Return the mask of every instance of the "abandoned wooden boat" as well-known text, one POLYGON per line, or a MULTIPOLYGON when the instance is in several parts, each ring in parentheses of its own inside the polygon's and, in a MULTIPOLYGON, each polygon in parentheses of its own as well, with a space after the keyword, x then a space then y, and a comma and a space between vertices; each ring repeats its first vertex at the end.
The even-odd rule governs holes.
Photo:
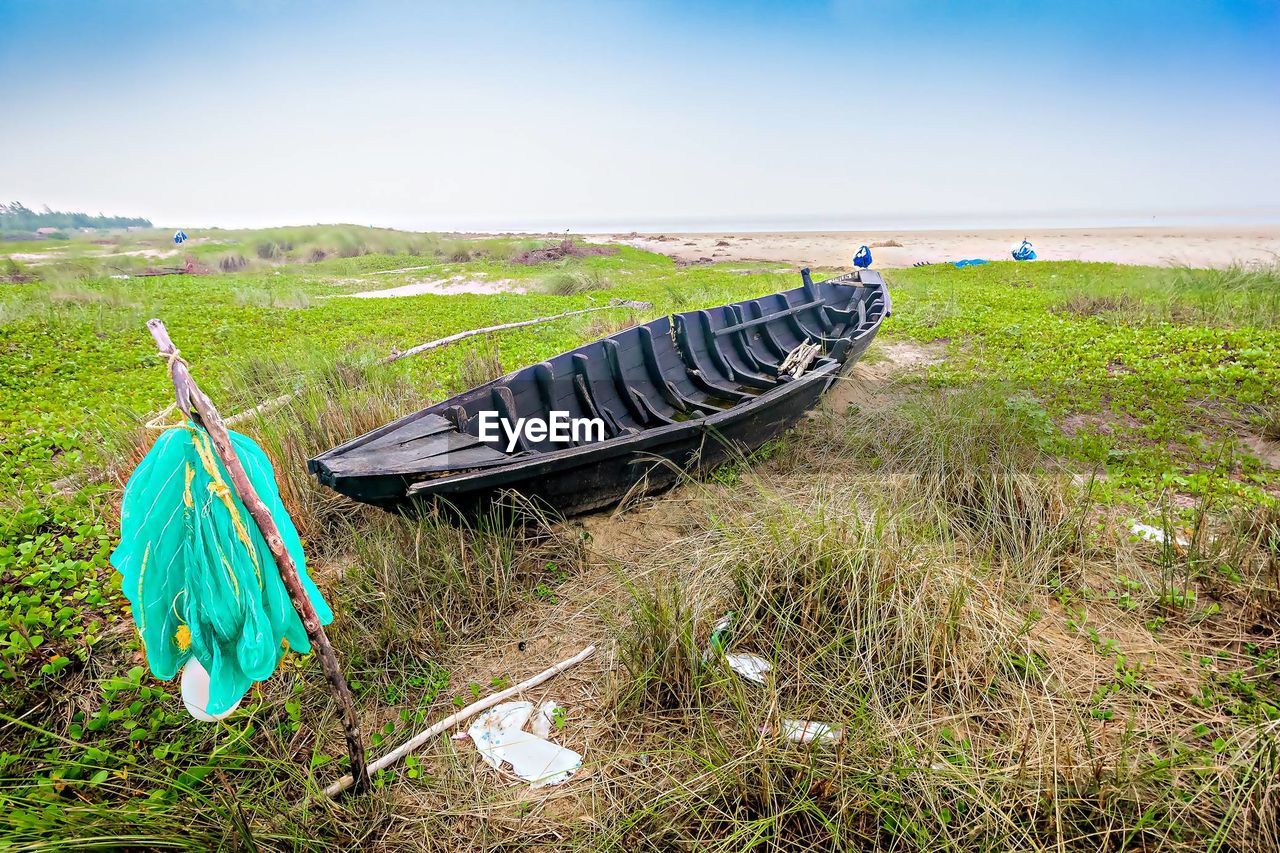
POLYGON ((353 499, 398 511, 422 500, 439 500, 467 515, 490 505, 508 489, 567 515, 611 505, 627 496, 666 488, 688 471, 711 468, 756 449, 797 420, 868 346, 891 307, 888 293, 880 274, 866 269, 816 283, 804 269, 802 287, 716 308, 685 312, 639 325, 514 372, 405 417, 310 459, 309 470, 324 484, 353 499), (806 370, 794 370, 787 358, 797 352, 817 351, 806 370))

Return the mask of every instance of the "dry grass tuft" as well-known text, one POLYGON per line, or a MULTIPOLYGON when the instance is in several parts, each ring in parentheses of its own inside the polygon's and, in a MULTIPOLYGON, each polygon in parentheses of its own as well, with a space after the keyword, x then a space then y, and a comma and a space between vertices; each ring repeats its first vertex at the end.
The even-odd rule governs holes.
POLYGON ((312 307, 315 303, 314 298, 302 288, 258 287, 241 287, 235 291, 234 297, 236 304, 246 307, 300 310, 312 307))
POLYGON ((459 364, 457 387, 462 390, 478 387, 502 376, 506 372, 503 368, 496 345, 491 343, 485 348, 476 347, 467 351, 459 364))
POLYGON ((58 281, 49 287, 46 295, 50 302, 56 305, 91 306, 100 306, 108 308, 129 308, 137 306, 126 288, 112 286, 91 287, 74 281, 58 281))
POLYGON ((1067 301, 1053 310, 1060 313, 1069 313, 1084 317, 1091 317, 1133 310, 1137 305, 1139 301, 1125 294, 1109 295, 1096 295, 1084 293, 1076 293, 1069 297, 1067 301))
POLYGON ((612 286, 612 282, 599 270, 563 270, 545 276, 538 281, 538 288, 547 293, 562 296, 570 296, 593 291, 606 289, 612 286))
POLYGON ((595 314, 586 325, 583 330, 583 338, 592 340, 606 337, 629 328, 641 321, 633 312, 621 313, 606 312, 595 314))
POLYGON ((217 265, 220 271, 226 273, 237 272, 246 269, 249 265, 249 260, 241 254, 236 253, 223 256, 218 260, 217 265))
POLYGON ((1002 559, 1039 563, 1041 571, 1055 569, 1058 561, 1077 545, 1079 515, 1068 510, 1072 500, 1069 476, 1044 455, 1039 445, 1054 429, 1047 415, 1031 398, 1005 398, 998 389, 976 388, 945 395, 926 395, 896 407, 852 411, 846 428, 833 437, 841 450, 871 462, 882 472, 898 474, 900 483, 925 505, 938 506, 943 522, 1002 559))
POLYGON ((834 849, 885 845, 917 850, 947 847, 1096 849, 1101 838, 1146 847, 1197 848, 1182 841, 1218 832, 1230 847, 1266 849, 1277 840, 1271 820, 1280 797, 1273 774, 1280 741, 1273 727, 1223 719, 1214 699, 1201 709, 1183 699, 1202 682, 1177 650, 1185 642, 1155 639, 1135 614, 1061 593, 1065 606, 1036 604, 1014 564, 993 565, 973 556, 983 550, 951 532, 972 530, 966 523, 937 524, 917 503, 878 498, 865 481, 854 490, 792 495, 749 493, 703 535, 679 543, 667 557, 682 576, 637 593, 635 621, 619 642, 629 681, 620 693, 620 716, 651 760, 648 770, 612 791, 611 840, 630 846, 688 845, 704 849, 738 849, 756 844, 834 849), (759 653, 772 661, 775 674, 766 688, 747 687, 714 662, 698 665, 714 611, 698 611, 686 597, 726 578, 735 588, 730 649, 759 653), (817 719, 845 728, 842 746, 805 748, 760 734, 783 718, 817 719))
POLYGON ((347 538, 353 545, 352 558, 344 576, 344 643, 347 652, 367 662, 410 649, 416 654, 439 653, 451 644, 466 640, 508 618, 529 599, 537 585, 549 577, 574 572, 584 559, 581 541, 556 529, 550 519, 525 505, 515 505, 465 523, 452 522, 434 510, 410 518, 379 513, 363 519, 347 538))
POLYGON ((633 618, 618 633, 622 679, 614 699, 630 755, 648 755, 608 791, 604 838, 615 846, 698 848, 1096 849, 1100 846, 1201 850, 1207 837, 1230 849, 1268 850, 1280 842, 1274 819, 1280 811, 1280 711, 1252 679, 1278 679, 1276 625, 1249 590, 1271 588, 1280 524, 1269 513, 1237 521, 1241 535, 1201 533, 1182 551, 1131 541, 1113 526, 1095 528, 1088 495, 1075 491, 1037 449, 1041 420, 1027 402, 980 390, 920 399, 884 410, 851 412, 838 441, 822 442, 831 429, 800 431, 794 446, 768 462, 768 475, 736 483, 733 491, 699 487, 689 534, 656 551, 633 588, 633 618), (702 664, 712 624, 728 610, 735 614, 727 649, 757 653, 773 662, 773 677, 765 688, 749 686, 727 671, 715 652, 702 664), (803 747, 768 736, 784 718, 815 719, 844 727, 842 745, 803 747), (1227 653, 1218 634, 1234 621, 1257 642, 1227 653), (1222 586, 1222 566, 1231 566, 1236 579, 1222 586))

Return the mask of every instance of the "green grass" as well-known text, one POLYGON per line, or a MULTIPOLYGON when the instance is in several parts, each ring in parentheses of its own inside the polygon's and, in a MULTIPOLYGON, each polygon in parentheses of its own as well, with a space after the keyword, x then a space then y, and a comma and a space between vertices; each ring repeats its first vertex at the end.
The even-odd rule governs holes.
MULTIPOLYGON (((100 838, 140 846, 403 844, 483 847, 525 838, 590 847, 1158 848, 1266 849, 1277 796, 1273 781, 1280 675, 1274 608, 1280 600, 1280 473, 1262 463, 1244 440, 1275 439, 1280 365, 1275 270, 1166 270, 1073 262, 890 271, 895 310, 869 360, 900 346, 928 346, 940 363, 877 389, 660 505, 675 518, 645 531, 622 556, 575 525, 544 519, 530 526, 393 518, 351 506, 305 474, 307 457, 429 402, 637 320, 795 286, 795 275, 739 275, 720 265, 677 268, 669 258, 632 249, 532 266, 513 262, 530 241, 323 227, 209 233, 188 249, 212 275, 116 279, 100 252, 166 248, 167 233, 142 232, 57 243, 58 260, 20 264, 40 278, 0 288, 0 828, 21 846, 100 838), (225 723, 207 727, 186 718, 173 686, 149 677, 108 556, 117 532, 120 487, 156 435, 141 426, 172 399, 165 371, 143 324, 158 315, 225 416, 287 394, 286 403, 237 426, 266 448, 318 579, 339 616, 332 629, 377 753, 493 685, 552 663, 511 651, 530 637, 597 637, 611 650, 604 671, 576 681, 564 738, 586 748, 590 769, 553 809, 475 770, 474 754, 445 740, 380 777, 369 799, 294 805, 342 771, 336 717, 314 660, 292 657, 225 723), (603 304, 612 298, 649 301, 649 312, 602 312, 471 341, 384 366, 386 353, 465 329, 603 304), (777 676, 764 691, 744 685, 704 648, 712 621, 735 611, 732 645, 773 659, 777 676), (529 292, 355 301, 340 294, 450 277, 511 281, 529 292), (780 717, 824 718, 849 732, 840 749, 804 749, 760 735, 780 717), (1132 518, 1166 527, 1189 544, 1163 548, 1128 536, 1132 518), (621 577, 614 593, 599 599, 599 577, 621 577)), ((3 253, 52 251, 44 242, 0 245, 3 253)))
MULTIPOLYGON (((1280 339, 1269 314, 1252 312, 1253 296, 1237 294, 1233 310, 1248 324, 1205 325, 1158 317, 1121 319, 1054 310, 1070 299, 1133 291, 1138 302, 1160 289, 1160 305, 1193 311, 1181 296, 1188 272, 1089 264, 1043 264, 1031 269, 1010 264, 998 264, 966 274, 931 268, 896 273, 894 278, 907 284, 895 291, 896 331, 923 340, 947 340, 953 357, 932 374, 938 383, 957 385, 994 379, 1004 382, 1059 426, 1075 415, 1084 420, 1071 436, 1045 436, 1050 445, 1083 463, 1105 466, 1110 484, 1153 503, 1165 489, 1198 496, 1219 489, 1229 498, 1260 499, 1274 476, 1241 458, 1242 475, 1225 480, 1211 475, 1215 464, 1280 385, 1280 368, 1273 354, 1280 339)), ((1206 279, 1227 274, 1203 273, 1206 279)))

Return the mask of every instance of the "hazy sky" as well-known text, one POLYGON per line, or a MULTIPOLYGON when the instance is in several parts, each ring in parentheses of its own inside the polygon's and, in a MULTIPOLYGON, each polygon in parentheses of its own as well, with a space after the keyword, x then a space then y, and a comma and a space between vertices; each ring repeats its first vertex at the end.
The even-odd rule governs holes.
POLYGON ((832 0, 828 2, 300 3, 77 2, 0 0, 0 197, 36 205, 150 217, 160 225, 239 226, 340 221, 414 228, 660 227, 663 223, 862 224, 946 217, 1013 219, 1026 214, 1080 211, 1103 218, 1173 211, 1280 210, 1280 2, 1110 0, 1051 4, 952 0, 832 0))

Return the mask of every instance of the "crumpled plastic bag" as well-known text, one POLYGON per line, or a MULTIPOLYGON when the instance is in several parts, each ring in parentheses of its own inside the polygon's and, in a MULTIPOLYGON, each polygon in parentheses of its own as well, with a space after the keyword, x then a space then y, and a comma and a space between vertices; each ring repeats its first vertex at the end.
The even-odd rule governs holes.
MULTIPOLYGON (((217 716, 233 708, 254 682, 269 679, 285 651, 310 652, 310 641, 285 588, 267 544, 233 487, 206 431, 190 420, 162 434, 129 479, 122 502, 121 541, 111 556, 111 564, 122 574, 122 589, 131 606, 152 674, 162 680, 172 679, 190 657, 198 660, 210 676, 209 714, 217 716)), ((263 451, 248 437, 231 431, 231 443, 257 493, 269 509, 323 625, 332 621, 333 614, 305 569, 305 559, 299 536, 281 501, 270 462, 263 451)))
MULTIPOLYGON (((558 745, 524 729, 535 712, 533 704, 527 701, 515 701, 500 704, 488 710, 471 723, 467 732, 483 760, 497 770, 507 763, 516 775, 530 783, 532 788, 558 784, 570 778, 582 764, 582 756, 574 751, 558 745)), ((546 717, 549 724, 554 703, 545 703, 539 711, 539 717, 546 717)), ((537 726, 549 733, 550 726, 537 726)))
POLYGON ((732 653, 725 655, 725 659, 729 666, 745 680, 764 686, 767 682, 767 673, 771 671, 773 665, 767 660, 758 655, 750 653, 732 653))

